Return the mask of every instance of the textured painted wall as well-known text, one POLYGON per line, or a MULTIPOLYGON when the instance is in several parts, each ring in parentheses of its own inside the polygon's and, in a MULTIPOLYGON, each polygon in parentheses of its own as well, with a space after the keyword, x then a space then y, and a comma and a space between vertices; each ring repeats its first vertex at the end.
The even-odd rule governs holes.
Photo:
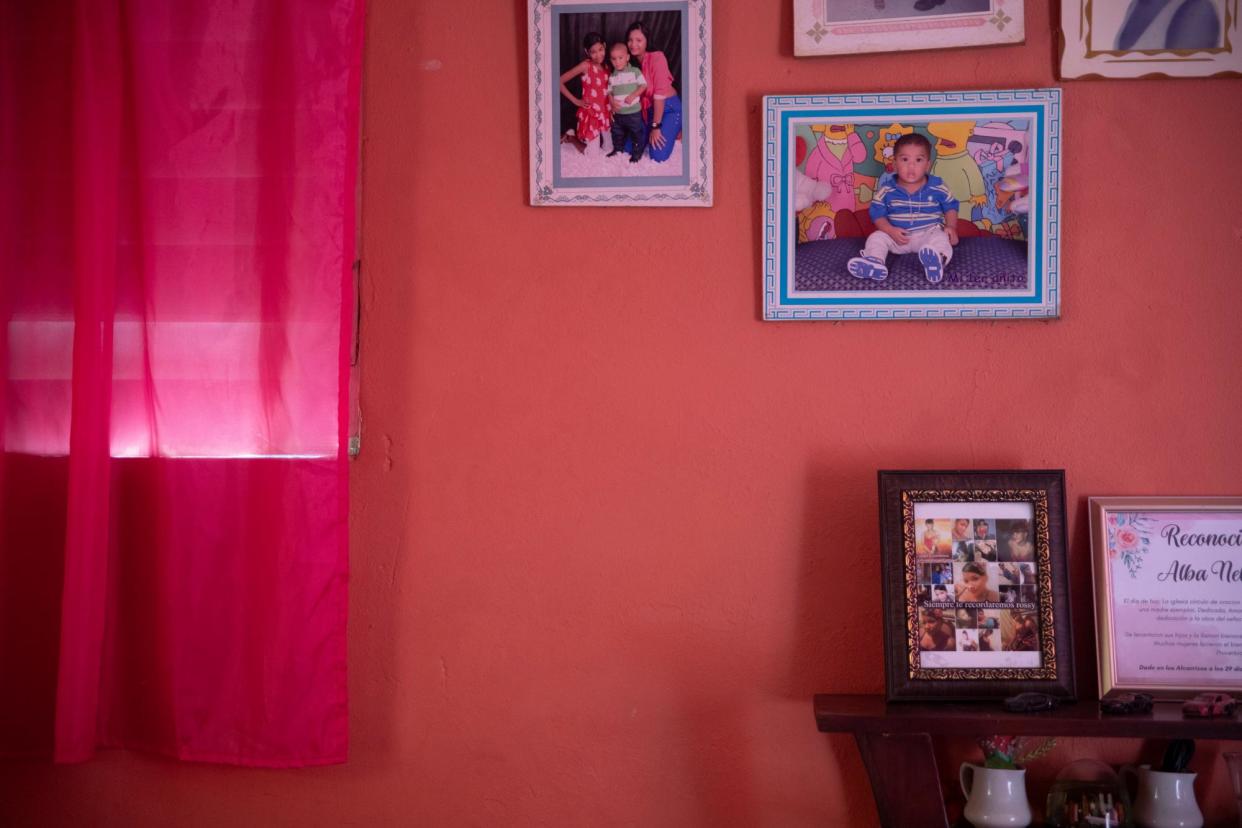
MULTIPOLYGON (((1086 495, 1242 492, 1239 278, 1242 249, 1242 168, 1232 151, 1242 118, 1241 81, 1065 83, 1063 318, 1055 322, 765 323, 759 321, 760 98, 763 94, 1053 85, 1052 13, 1046 0, 1028 0, 1026 45, 936 53, 794 60, 789 2, 715 4, 716 206, 709 210, 567 210, 527 207, 525 1, 370 1, 363 157, 363 455, 354 463, 351 625, 353 752, 348 766, 288 773, 188 766, 117 752, 80 767, 7 766, 0 775, 0 809, 19 824, 694 825, 874 825, 876 815, 852 740, 815 733, 811 693, 883 691, 876 468, 1065 467, 1067 474, 1080 687, 1094 692, 1086 495), (607 222, 625 223, 633 249, 602 244, 607 222)), ((1076 755, 1156 760, 1161 744, 1069 742, 1033 772, 1044 778, 1076 755)), ((1218 745, 1203 745, 1197 761, 1213 817, 1233 818, 1218 745)), ((971 745, 963 739, 941 745, 946 785, 971 745)))

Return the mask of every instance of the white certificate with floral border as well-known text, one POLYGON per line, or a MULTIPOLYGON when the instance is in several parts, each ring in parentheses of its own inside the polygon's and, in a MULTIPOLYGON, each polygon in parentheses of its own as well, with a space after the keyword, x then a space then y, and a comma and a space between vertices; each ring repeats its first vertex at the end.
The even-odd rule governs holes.
POLYGON ((1090 498, 1092 557, 1101 698, 1124 690, 1149 692, 1158 698, 1185 698, 1201 690, 1242 691, 1242 498, 1116 498, 1090 498))

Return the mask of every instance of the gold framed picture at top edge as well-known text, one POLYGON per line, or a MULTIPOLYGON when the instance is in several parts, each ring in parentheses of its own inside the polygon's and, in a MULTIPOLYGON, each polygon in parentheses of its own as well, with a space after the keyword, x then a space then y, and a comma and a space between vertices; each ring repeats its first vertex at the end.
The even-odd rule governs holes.
POLYGON ((1143 78, 1242 77, 1242 54, 1239 50, 1239 0, 1065 0, 1061 12, 1061 75, 1063 79, 1086 78, 1143 78))

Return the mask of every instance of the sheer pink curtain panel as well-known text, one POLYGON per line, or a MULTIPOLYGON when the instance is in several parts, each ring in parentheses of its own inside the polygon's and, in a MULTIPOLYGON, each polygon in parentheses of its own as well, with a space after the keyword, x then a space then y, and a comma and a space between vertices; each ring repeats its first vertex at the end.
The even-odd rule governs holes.
POLYGON ((0 390, 0 755, 87 760, 99 746, 138 748, 182 759, 282 767, 342 762, 346 758, 347 454, 363 0, 54 0, 4 4, 0 12, 0 251, 0 390))

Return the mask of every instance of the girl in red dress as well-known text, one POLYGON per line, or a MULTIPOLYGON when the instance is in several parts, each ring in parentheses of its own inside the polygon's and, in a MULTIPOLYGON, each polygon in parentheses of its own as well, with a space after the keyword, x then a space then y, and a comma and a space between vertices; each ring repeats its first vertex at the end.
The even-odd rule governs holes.
POLYGON ((600 136, 610 130, 612 118, 608 100, 608 85, 609 71, 604 64, 606 48, 603 38, 599 33, 591 32, 584 37, 583 47, 588 57, 560 76, 561 93, 578 108, 575 137, 587 147, 598 146, 602 140, 600 136), (581 85, 582 91, 580 98, 573 95, 567 85, 568 80, 582 75, 581 85))

